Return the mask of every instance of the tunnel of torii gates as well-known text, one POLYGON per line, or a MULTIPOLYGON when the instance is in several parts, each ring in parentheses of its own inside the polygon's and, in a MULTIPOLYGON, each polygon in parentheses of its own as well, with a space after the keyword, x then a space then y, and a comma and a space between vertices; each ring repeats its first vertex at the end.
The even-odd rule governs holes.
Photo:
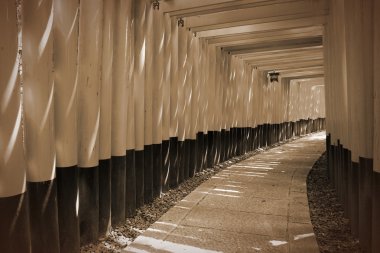
POLYGON ((309 133, 326 129, 329 175, 344 206, 345 214, 351 221, 352 231, 367 252, 380 252, 380 103, 379 99, 380 21, 380 0, 177 0, 172 1, 130 0, 0 0, 0 252, 79 252, 80 246, 94 241, 126 218, 134 216, 137 209, 200 171, 238 155, 309 133), (279 73, 279 81, 269 81, 268 74, 272 71, 279 73))

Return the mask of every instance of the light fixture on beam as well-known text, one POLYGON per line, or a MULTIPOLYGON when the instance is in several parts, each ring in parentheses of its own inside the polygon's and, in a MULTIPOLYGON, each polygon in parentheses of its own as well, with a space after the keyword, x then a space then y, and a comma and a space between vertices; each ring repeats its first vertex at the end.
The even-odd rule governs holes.
POLYGON ((184 20, 181 16, 179 19, 178 17, 178 26, 184 27, 184 23, 185 25, 184 20))
POLYGON ((268 76, 270 80, 271 83, 276 82, 278 82, 278 78, 280 74, 280 73, 274 70, 269 72, 268 71, 268 76))
POLYGON ((153 3, 153 8, 155 11, 155 9, 159 10, 160 5, 159 0, 153 0, 152 5, 153 3))

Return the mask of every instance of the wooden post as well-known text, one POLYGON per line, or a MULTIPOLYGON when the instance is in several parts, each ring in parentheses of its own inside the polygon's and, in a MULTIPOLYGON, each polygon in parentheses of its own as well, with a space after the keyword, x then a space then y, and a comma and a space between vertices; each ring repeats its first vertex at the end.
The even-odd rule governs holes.
POLYGON ((153 117, 152 122, 153 134, 152 136, 153 144, 153 197, 159 197, 162 192, 162 173, 163 163, 162 156, 163 124, 163 89, 165 74, 164 70, 165 44, 165 35, 164 18, 162 14, 159 10, 153 10, 153 53, 152 78, 153 76, 152 85, 153 85, 152 90, 153 94, 152 98, 153 110, 152 109, 153 117))
POLYGON ((171 76, 171 70, 172 52, 171 47, 172 41, 171 20, 169 14, 165 14, 164 17, 164 68, 163 87, 162 85, 163 93, 163 105, 162 128, 162 181, 162 189, 165 193, 169 188, 170 164, 170 120, 171 122, 170 113, 170 108, 171 76))
POLYGON ((134 30, 135 37, 134 44, 134 101, 135 141, 135 162, 136 184, 136 207, 138 208, 144 204, 144 107, 145 71, 145 11, 146 5, 145 1, 134 1, 134 19, 135 21, 134 30))
POLYGON ((0 66, 0 143, 0 183, 0 208, 1 212, 0 221, 0 252, 8 253, 17 252, 31 252, 31 247, 30 242, 29 211, 26 199, 26 170, 27 166, 24 154, 22 135, 22 106, 20 94, 21 90, 19 74, 18 34, 17 15, 17 7, 13 0, 0 1, 0 31, 3 37, 0 41, 0 66))
POLYGON ((185 147, 186 131, 185 119, 186 107, 186 87, 187 71, 186 67, 187 55, 187 33, 185 27, 179 27, 178 30, 178 156, 179 178, 179 183, 183 182, 184 178, 185 169, 186 163, 186 151, 185 147))
POLYGON ((126 87, 127 91, 126 114, 126 132, 127 130, 126 139, 126 217, 133 217, 136 212, 136 182, 135 157, 135 101, 134 93, 135 95, 134 86, 135 54, 135 7, 136 3, 132 0, 130 9, 127 15, 128 20, 127 31, 128 49, 127 53, 128 61, 128 79, 126 87))
POLYGON ((171 67, 170 76, 170 147, 169 154, 170 158, 169 179, 169 186, 173 187, 177 186, 179 181, 179 167, 178 160, 179 156, 178 149, 178 129, 179 127, 178 122, 179 108, 178 97, 179 93, 178 88, 178 49, 178 25, 176 19, 172 18, 171 21, 171 32, 170 36, 171 42, 171 60, 170 69, 171 67))
POLYGON ((81 244, 84 245, 98 239, 99 219, 99 180, 98 176, 99 150, 100 101, 100 82, 101 58, 102 38, 103 2, 99 0, 94 1, 90 0, 82 0, 80 4, 79 39, 79 62, 78 85, 78 106, 79 112, 78 116, 79 164, 79 212, 80 224, 81 244))
POLYGON ((42 3, 36 0, 24 2, 23 11, 23 66, 24 84, 23 88, 25 111, 25 145, 28 168, 27 173, 31 234, 32 251, 38 252, 42 252, 47 248, 55 252, 59 252, 59 238, 55 170, 56 162, 54 122, 54 89, 53 66, 53 37, 52 33, 53 25, 53 18, 54 14, 52 1, 45 1, 42 3))
POLYGON ((145 76, 144 103, 144 203, 150 203, 153 199, 153 151, 152 140, 153 129, 152 120, 152 100, 153 96, 152 89, 154 84, 153 71, 153 46, 154 42, 153 37, 153 8, 150 0, 146 1, 145 14, 146 19, 145 22, 145 76))
POLYGON ((54 104, 55 132, 56 159, 58 215, 59 223, 60 252, 79 252, 80 248, 80 244, 79 221, 77 203, 78 195, 78 138, 77 134, 78 128, 78 100, 77 102, 78 76, 78 42, 79 20, 79 0, 63 1, 59 0, 54 2, 54 70, 55 100, 54 104))

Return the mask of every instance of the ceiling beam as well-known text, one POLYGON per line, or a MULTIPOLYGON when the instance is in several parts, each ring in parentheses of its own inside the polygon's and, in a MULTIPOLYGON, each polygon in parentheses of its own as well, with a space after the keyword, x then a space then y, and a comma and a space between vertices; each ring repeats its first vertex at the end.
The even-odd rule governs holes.
POLYGON ((223 50, 227 51, 234 55, 239 55, 251 53, 263 52, 279 50, 299 49, 300 48, 320 46, 322 45, 322 37, 314 37, 316 38, 301 39, 281 41, 278 41, 270 43, 263 43, 257 44, 223 48, 223 50))
POLYGON ((271 22, 285 20, 317 16, 328 15, 328 4, 327 0, 317 0, 313 1, 305 0, 283 0, 276 3, 267 4, 252 8, 247 8, 214 13, 206 15, 198 15, 189 17, 185 19, 185 26, 196 32, 208 30, 224 28, 234 26, 238 26, 271 22))
POLYGON ((313 17, 303 18, 278 21, 264 23, 247 25, 231 27, 198 32, 195 34, 199 37, 214 37, 230 35, 237 34, 243 34, 255 32, 266 31, 272 31, 288 29, 297 28, 317 26, 326 23, 326 16, 315 16, 313 17))

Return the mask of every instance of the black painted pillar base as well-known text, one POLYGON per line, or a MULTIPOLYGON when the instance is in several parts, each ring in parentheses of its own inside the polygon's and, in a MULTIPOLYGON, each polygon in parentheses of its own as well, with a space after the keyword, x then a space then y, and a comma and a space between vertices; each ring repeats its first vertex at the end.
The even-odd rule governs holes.
POLYGON ((380 251, 380 173, 375 171, 373 172, 372 183, 372 251, 373 253, 378 252, 380 251))
POLYGON ((358 238, 359 236, 359 163, 353 162, 351 164, 351 182, 352 186, 351 189, 350 204, 351 202, 350 211, 350 217, 351 231, 354 237, 358 238))
POLYGON ((372 244, 371 242, 372 238, 372 187, 373 165, 373 160, 359 157, 359 168, 360 166, 359 175, 359 241, 362 249, 366 252, 371 252, 372 244))
POLYGON ((145 204, 150 203, 153 201, 153 149, 152 145, 144 145, 144 202, 145 204))
POLYGON ((226 131, 225 129, 221 129, 220 136, 220 162, 224 162, 226 159, 226 131))
MULTIPOLYGON (((105 236, 108 232, 110 228, 111 224, 111 159, 107 159, 105 160, 100 160, 99 163, 99 236, 105 236)), ((59 212, 61 209, 59 207, 59 212)), ((75 252, 77 251, 72 251, 75 252)))
POLYGON ((203 143, 203 147, 202 164, 202 170, 208 169, 207 168, 208 166, 207 165, 208 151, 209 153, 208 148, 208 140, 209 138, 208 133, 203 133, 204 137, 203 138, 204 142, 203 143))
POLYGON ((162 190, 163 192, 167 192, 170 188, 169 183, 169 178, 170 158, 169 154, 170 150, 170 141, 168 140, 164 140, 162 143, 162 154, 161 152, 162 158, 162 175, 161 180, 162 190))
POLYGON ((58 222, 59 226, 60 252, 63 253, 80 252, 80 240, 79 219, 77 211, 78 177, 78 170, 77 166, 71 166, 73 167, 56 168, 57 194, 58 222))
POLYGON ((57 189, 56 180, 40 182, 28 182, 27 185, 29 200, 30 229, 32 252, 59 252, 60 245, 59 240, 58 215, 57 200, 57 189))
POLYGON ((161 182, 162 178, 162 165, 163 167, 162 158, 162 144, 154 144, 152 145, 153 151, 153 198, 159 197, 162 191, 162 186, 161 182))
POLYGON ((189 141, 189 149, 190 149, 188 154, 189 156, 189 177, 193 177, 195 174, 197 170, 198 150, 197 152, 198 144, 196 139, 187 140, 189 141))
POLYGON ((345 148, 342 148, 342 174, 342 183, 343 181, 342 188, 342 203, 344 211, 344 215, 347 219, 349 216, 349 196, 351 195, 348 195, 349 185, 349 166, 351 165, 351 161, 348 160, 349 152, 349 150, 345 148))
POLYGON ((113 227, 124 222, 125 218, 125 199, 126 183, 125 185, 126 177, 126 156, 111 156, 112 162, 111 168, 112 166, 111 179, 111 221, 113 227))
POLYGON ((170 145, 169 158, 170 162, 169 173, 169 184, 170 188, 174 188, 178 186, 179 181, 179 177, 178 158, 178 138, 176 137, 171 137, 170 140, 170 145))
POLYGON ((126 150, 126 189, 125 198, 126 196, 125 203, 125 216, 128 218, 132 217, 136 215, 136 181, 135 160, 135 150, 126 150))
POLYGON ((209 168, 213 167, 214 155, 214 147, 213 149, 214 143, 214 133, 213 131, 209 131, 207 135, 208 137, 207 154, 207 167, 209 168))
POLYGON ((138 208, 144 205, 144 150, 135 150, 135 165, 136 185, 136 208, 138 208))
POLYGON ((4 253, 27 252, 31 252, 31 243, 30 232, 29 219, 28 196, 26 192, 21 194, 9 197, 0 197, 0 208, 1 212, 0 219, 0 252, 4 253))
POLYGON ((197 153, 196 162, 197 164, 196 168, 196 172, 198 172, 202 171, 203 166, 203 162, 204 144, 204 136, 203 132, 198 132, 197 135, 197 153))
POLYGON ((184 160, 184 180, 188 179, 190 174, 190 151, 191 153, 190 141, 189 139, 185 139, 184 143, 185 145, 185 149, 184 153, 182 157, 184 160))
POLYGON ((99 235, 98 230, 99 232, 99 169, 96 165, 96 167, 83 168, 79 168, 79 209, 80 231, 80 241, 81 245, 85 245, 97 240, 99 235))
POLYGON ((185 158, 186 154, 185 141, 178 141, 178 173, 179 171, 178 178, 178 182, 179 184, 183 182, 184 180, 185 167, 186 163, 185 158))

